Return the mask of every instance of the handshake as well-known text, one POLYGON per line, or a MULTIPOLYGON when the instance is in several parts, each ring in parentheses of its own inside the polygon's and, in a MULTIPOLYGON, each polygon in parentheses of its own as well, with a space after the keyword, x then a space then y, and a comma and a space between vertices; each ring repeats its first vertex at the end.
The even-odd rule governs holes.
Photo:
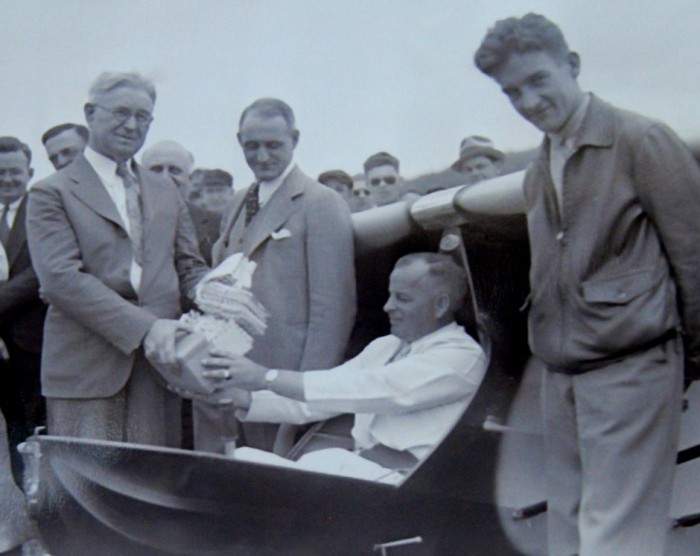
POLYGON ((166 382, 169 388, 184 397, 202 399, 212 403, 230 402, 216 393, 219 389, 217 381, 207 377, 208 368, 203 365, 203 360, 214 354, 224 354, 228 357, 242 356, 251 349, 254 337, 265 333, 267 313, 249 289, 256 264, 238 253, 228 258, 204 277, 196 289, 195 300, 200 311, 192 311, 184 315, 178 320, 160 320, 155 323, 144 340, 144 349, 148 358, 166 382))

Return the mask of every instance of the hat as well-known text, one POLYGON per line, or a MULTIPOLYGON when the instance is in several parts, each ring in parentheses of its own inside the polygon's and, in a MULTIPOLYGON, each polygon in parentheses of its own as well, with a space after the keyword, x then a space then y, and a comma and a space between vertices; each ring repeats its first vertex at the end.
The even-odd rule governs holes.
POLYGON ((452 169, 456 171, 460 171, 462 163, 466 160, 478 156, 486 156, 497 162, 504 160, 505 156, 504 153, 494 148, 492 141, 486 137, 474 135, 463 139, 460 145, 460 150, 459 159, 452 165, 452 169))
POLYGON ((317 179, 317 181, 328 186, 327 181, 335 180, 344 184, 351 188, 353 187, 353 179, 350 175, 345 172, 341 170, 330 170, 320 174, 317 179))

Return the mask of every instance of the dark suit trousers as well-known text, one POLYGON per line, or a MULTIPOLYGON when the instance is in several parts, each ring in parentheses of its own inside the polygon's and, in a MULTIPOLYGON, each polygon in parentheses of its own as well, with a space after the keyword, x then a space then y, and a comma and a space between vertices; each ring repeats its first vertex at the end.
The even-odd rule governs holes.
POLYGON ((15 344, 9 336, 5 335, 3 339, 10 355, 9 361, 0 362, 0 409, 4 415, 7 423, 7 431, 13 472, 17 481, 21 483, 21 458, 16 450, 17 445, 31 435, 36 427, 45 425, 46 417, 44 400, 41 395, 40 380, 40 354, 24 350, 15 344))
POLYGON ((173 433, 180 431, 179 406, 179 397, 166 389, 146 359, 139 348, 131 375, 125 386, 116 394, 108 398, 90 399, 47 398, 48 432, 53 435, 86 438, 164 446, 179 447, 179 440, 173 438, 173 433))

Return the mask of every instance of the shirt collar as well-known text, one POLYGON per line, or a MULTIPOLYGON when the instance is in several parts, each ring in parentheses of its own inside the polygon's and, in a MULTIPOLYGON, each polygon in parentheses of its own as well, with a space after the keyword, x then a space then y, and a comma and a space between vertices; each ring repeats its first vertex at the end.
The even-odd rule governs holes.
MULTIPOLYGON (((25 193, 17 199, 9 204, 9 209, 8 209, 10 213, 16 211, 24 198, 26 194, 27 193, 25 193)), ((0 204, 0 209, 5 207, 3 206, 5 205, 0 204)))
POLYGON ((582 101, 579 106, 572 115, 563 127, 558 133, 550 134, 549 135, 551 143, 555 145, 559 145, 574 139, 578 134, 582 127, 590 104, 590 93, 585 93, 582 101))
POLYGON ((425 335, 418 339, 408 343, 412 351, 416 347, 421 345, 425 343, 430 343, 434 338, 436 336, 443 334, 444 332, 458 328, 460 328, 458 324, 454 320, 448 324, 436 330, 425 335))
POLYGON ((294 160, 292 159, 286 168, 278 177, 273 179, 269 181, 260 181, 260 187, 270 190, 276 190, 284 181, 295 166, 294 160))
MULTIPOLYGON (((113 160, 94 150, 87 146, 83 154, 87 160, 91 165, 103 183, 112 183, 116 178, 117 163, 113 160)), ((129 170, 133 173, 134 167, 133 158, 128 163, 129 170)))

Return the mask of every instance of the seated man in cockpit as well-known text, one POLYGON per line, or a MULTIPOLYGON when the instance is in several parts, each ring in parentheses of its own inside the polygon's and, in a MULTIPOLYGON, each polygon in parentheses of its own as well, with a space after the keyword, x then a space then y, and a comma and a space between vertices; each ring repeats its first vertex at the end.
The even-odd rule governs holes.
POLYGON ((326 472, 380 480, 390 470, 408 470, 430 451, 451 428, 469 404, 482 381, 487 365, 484 351, 455 321, 455 313, 465 300, 466 274, 448 255, 436 253, 415 253, 399 258, 390 277, 389 296, 384 308, 391 322, 391 334, 374 340, 358 356, 333 369, 302 372, 265 368, 243 357, 213 356, 202 363, 211 370, 205 373, 209 378, 221 381, 222 389, 236 402, 238 418, 244 421, 300 424, 328 418, 343 413, 356 413, 352 434, 355 442, 355 453, 337 450, 323 450, 303 457, 298 463, 300 467, 326 472), (366 459, 379 464, 372 470, 366 459))

